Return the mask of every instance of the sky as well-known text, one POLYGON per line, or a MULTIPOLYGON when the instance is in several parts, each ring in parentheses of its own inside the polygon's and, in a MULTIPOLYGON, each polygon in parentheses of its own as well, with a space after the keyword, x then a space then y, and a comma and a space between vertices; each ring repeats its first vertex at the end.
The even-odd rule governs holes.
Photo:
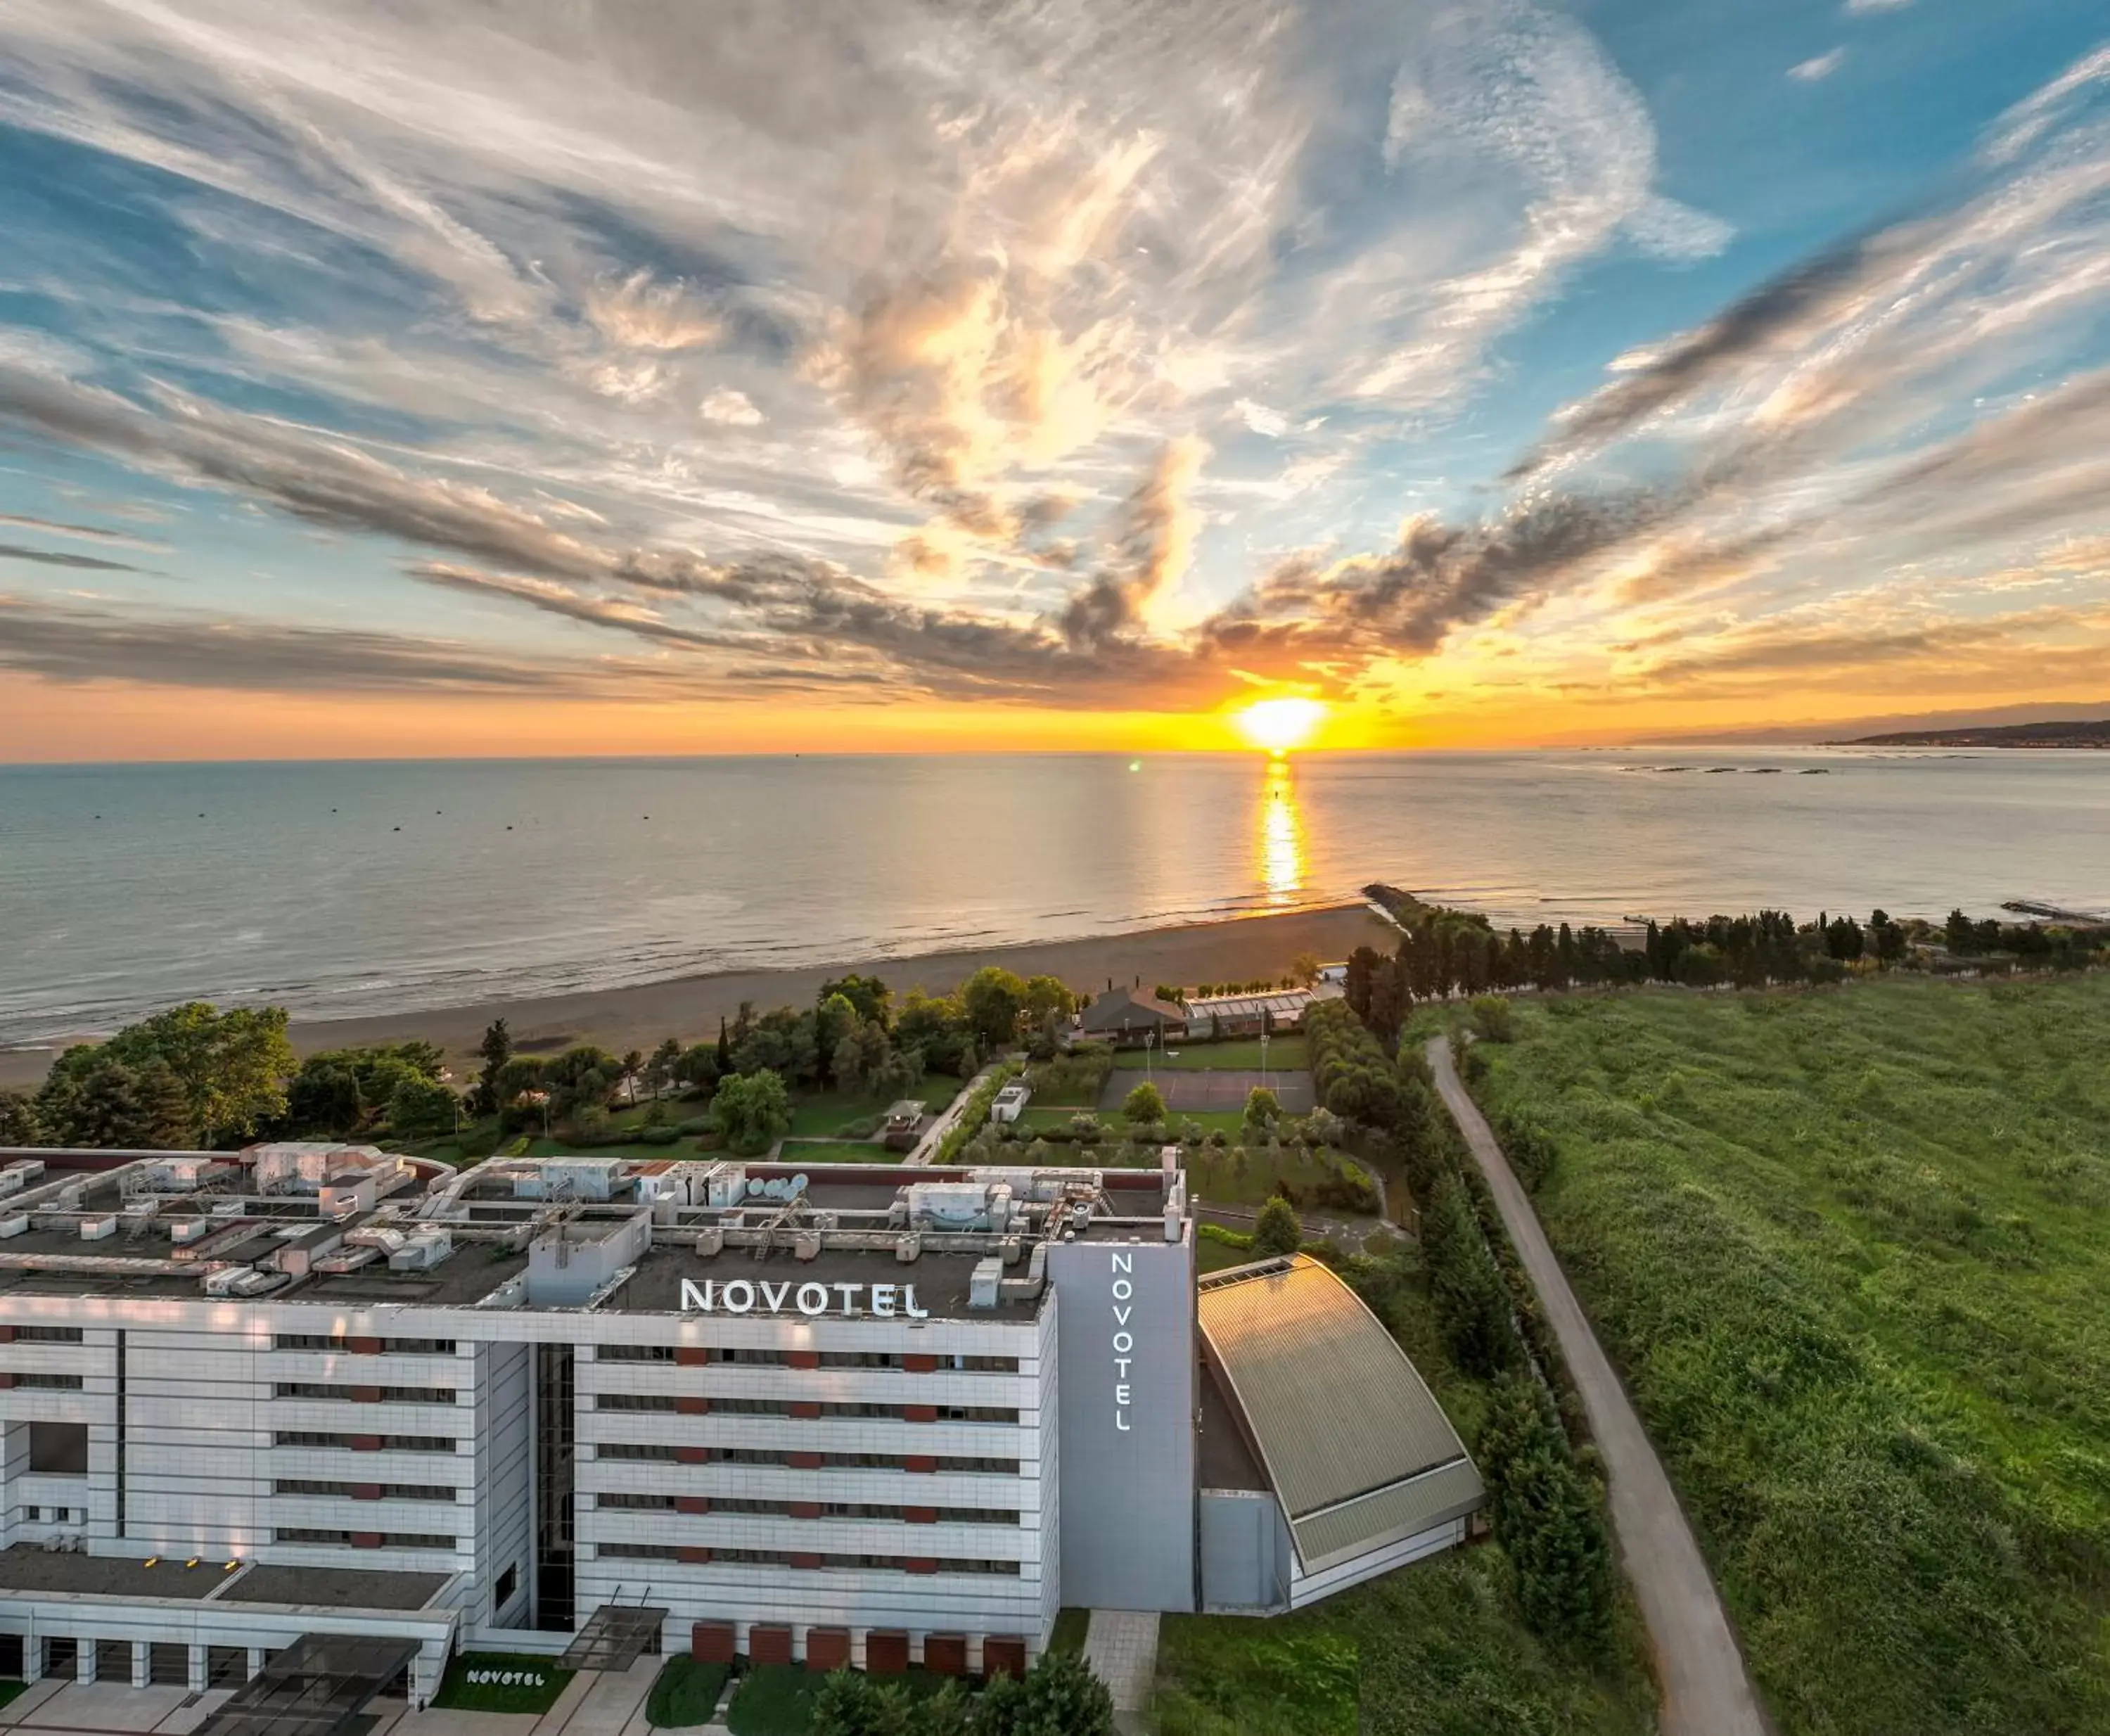
POLYGON ((8 0, 0 29, 0 759, 1236 746, 1238 707, 1282 694, 1329 702, 1321 746, 1555 744, 2110 700, 2110 36, 2098 0, 1601 0, 1562 7, 1517 0, 652 0, 560 7, 542 0, 8 0))

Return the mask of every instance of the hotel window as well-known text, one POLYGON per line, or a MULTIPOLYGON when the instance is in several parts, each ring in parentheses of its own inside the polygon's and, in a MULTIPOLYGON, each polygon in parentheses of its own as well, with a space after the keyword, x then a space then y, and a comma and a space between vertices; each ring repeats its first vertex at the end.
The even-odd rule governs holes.
POLYGON ((19 1372, 13 1377, 16 1388, 65 1391, 78 1391, 84 1389, 84 1379, 80 1375, 37 1372, 19 1372))
POLYGON ((283 1430, 274 1434, 274 1444, 276 1447, 333 1449, 353 1449, 355 1440, 371 1439, 379 1442, 377 1450, 454 1455, 458 1443, 451 1437, 424 1437, 389 1435, 362 1438, 347 1433, 283 1430))
POLYGON ((453 1389, 387 1386, 371 1388, 348 1385, 304 1381, 283 1381, 274 1384, 274 1395, 280 1398, 301 1398, 361 1403, 414 1403, 452 1406, 457 1395, 453 1389))
POLYGON ((320 1544, 340 1547, 352 1547, 355 1536, 378 1536, 378 1542, 370 1547, 404 1550, 455 1550, 457 1540, 451 1536, 428 1534, 355 1534, 351 1531, 299 1527, 281 1527, 274 1530, 274 1541, 282 1543, 320 1544))
POLYGON ((672 1362, 675 1358, 674 1347, 666 1345, 619 1344, 600 1345, 594 1348, 592 1360, 606 1362, 623 1361, 672 1362))
POLYGON ((607 1459, 672 1462, 677 1459, 677 1449, 671 1445, 616 1443, 602 1443, 595 1447, 596 1458, 607 1459))
MULTIPOLYGON (((351 1337, 342 1335, 280 1333, 274 1335, 274 1348, 281 1351, 305 1351, 346 1353, 370 1353, 351 1352, 351 1337)), ((379 1353, 392 1355, 451 1355, 455 1353, 455 1342, 451 1339, 415 1338, 367 1339, 363 1342, 379 1344, 379 1353)))
POLYGON ((16 1342, 32 1342, 79 1344, 84 1341, 84 1330, 78 1328, 38 1326, 19 1326, 15 1328, 14 1336, 16 1342))
POLYGON ((602 1411, 636 1412, 674 1412, 677 1407, 677 1399, 668 1394, 603 1393, 595 1396, 595 1409, 602 1411))
POLYGON ((600 1509, 672 1511, 675 1509, 675 1499, 672 1496, 636 1493, 604 1492, 595 1497, 595 1507, 600 1509))

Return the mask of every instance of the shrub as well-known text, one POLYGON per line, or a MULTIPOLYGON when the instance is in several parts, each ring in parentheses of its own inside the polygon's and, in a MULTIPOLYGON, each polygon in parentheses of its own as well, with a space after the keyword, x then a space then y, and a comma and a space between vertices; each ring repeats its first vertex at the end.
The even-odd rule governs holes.
POLYGON ((1490 1515, 1496 1539, 1511 1563, 1519 1609, 1528 1625, 1542 1637, 1581 1653, 1602 1646, 1610 1631, 1613 1608, 1613 1584, 1605 1525, 1596 1488, 1579 1466, 1548 1394, 1534 1378, 1510 1375, 1497 1381, 1479 1439, 1479 1461, 1490 1494, 1490 1515))
POLYGON ((1454 1358, 1469 1372, 1488 1377, 1518 1365, 1522 1348, 1514 1321, 1507 1285, 1491 1252, 1465 1186, 1455 1174, 1446 1173, 1436 1182, 1421 1218, 1422 1242, 1429 1273, 1432 1299, 1454 1358))
POLYGON ((1556 1155, 1550 1134, 1539 1124, 1523 1118, 1505 1109, 1495 1116, 1494 1131, 1512 1170, 1528 1190, 1536 1192, 1552 1173, 1556 1155))
POLYGON ((1288 1200, 1277 1195, 1265 1201, 1259 1211, 1250 1247, 1257 1258, 1297 1253, 1302 1241, 1302 1228, 1296 1210, 1288 1200))
POLYGON ((1266 1128, 1274 1126, 1282 1117, 1281 1104, 1274 1091, 1266 1087, 1256 1086, 1250 1090, 1244 1107, 1243 1122, 1249 1127, 1266 1128))
POLYGON ((1154 1084, 1147 1081, 1134 1086, 1124 1100, 1123 1110, 1125 1119, 1132 1123, 1161 1123, 1166 1117, 1167 1110, 1163 1097, 1154 1084))
POLYGON ((1469 1006, 1473 1027, 1481 1040, 1502 1045, 1514 1041, 1515 1036, 1515 1012, 1508 998, 1499 995, 1483 995, 1474 997, 1469 1006))

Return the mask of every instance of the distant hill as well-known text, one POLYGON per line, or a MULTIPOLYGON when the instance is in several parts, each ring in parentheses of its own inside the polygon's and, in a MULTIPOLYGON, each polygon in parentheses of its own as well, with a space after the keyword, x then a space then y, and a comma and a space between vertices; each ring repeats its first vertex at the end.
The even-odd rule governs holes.
POLYGON ((2081 722, 2045 722, 1999 726, 1909 732, 1877 735, 1821 744, 1824 746, 2042 749, 2045 748, 2110 750, 2110 718, 2081 722))

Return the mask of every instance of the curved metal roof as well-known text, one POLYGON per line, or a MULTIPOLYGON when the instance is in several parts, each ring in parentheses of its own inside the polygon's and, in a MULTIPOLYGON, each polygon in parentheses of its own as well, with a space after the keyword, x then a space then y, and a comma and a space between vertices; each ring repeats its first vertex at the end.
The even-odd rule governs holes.
POLYGON ((1475 1510, 1483 1488, 1460 1439, 1416 1369, 1375 1315, 1324 1265, 1301 1255, 1233 1269, 1201 1281, 1198 1321, 1211 1359, 1238 1410, 1286 1516, 1306 1571, 1475 1510))

